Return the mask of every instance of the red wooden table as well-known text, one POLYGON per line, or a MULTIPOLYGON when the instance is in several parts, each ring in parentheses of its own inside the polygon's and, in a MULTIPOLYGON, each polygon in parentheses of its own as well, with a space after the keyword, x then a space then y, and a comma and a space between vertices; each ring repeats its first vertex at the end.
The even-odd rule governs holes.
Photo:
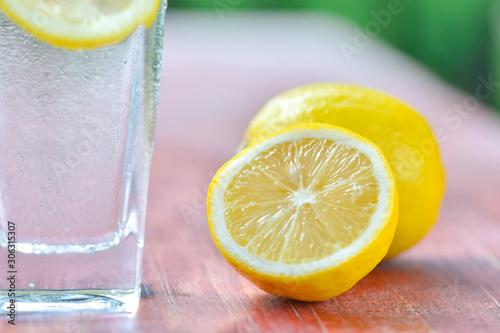
POLYGON ((56 317, 40 315, 20 316, 15 328, 0 320, 1 332, 353 332, 500 332, 500 118, 483 105, 474 105, 472 97, 445 85, 413 61, 374 41, 348 62, 338 46, 353 39, 353 31, 343 23, 316 15, 258 13, 242 14, 229 13, 221 21, 215 12, 202 14, 173 12, 168 15, 166 51, 161 103, 157 129, 157 146, 152 169, 144 261, 143 297, 137 316, 88 314, 56 317), (262 292, 237 274, 226 264, 211 240, 206 222, 205 197, 209 181, 215 172, 235 151, 248 120, 269 97, 287 88, 313 81, 332 81, 353 82, 379 88, 397 96, 419 109, 435 127, 443 130, 442 154, 447 170, 447 190, 438 224, 422 242, 396 259, 383 263, 345 294, 324 302, 310 303, 285 300, 262 292))

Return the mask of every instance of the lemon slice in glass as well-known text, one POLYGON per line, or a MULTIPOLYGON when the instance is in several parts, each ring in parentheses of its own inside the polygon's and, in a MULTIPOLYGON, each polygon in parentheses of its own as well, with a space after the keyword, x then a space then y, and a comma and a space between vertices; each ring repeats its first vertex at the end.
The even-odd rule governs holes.
POLYGON ((70 48, 78 48, 83 49, 100 47, 122 41, 141 25, 151 26, 156 16, 161 0, 0 0, 0 10, 25 30, 29 32, 36 38, 47 42, 55 46, 70 48))
POLYGON ((323 124, 308 123, 293 126, 275 134, 245 149, 221 168, 212 181, 207 201, 209 226, 215 243, 227 261, 240 273, 265 291, 279 296, 306 301, 324 300, 346 291, 374 268, 386 254, 391 243, 397 222, 397 197, 395 181, 388 163, 378 148, 365 138, 342 128, 323 124))

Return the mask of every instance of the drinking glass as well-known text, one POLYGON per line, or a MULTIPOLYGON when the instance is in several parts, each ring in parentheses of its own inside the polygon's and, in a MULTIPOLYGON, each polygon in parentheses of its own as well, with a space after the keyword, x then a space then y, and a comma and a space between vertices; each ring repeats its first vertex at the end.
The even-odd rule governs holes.
POLYGON ((94 49, 74 50, 56 47, 38 40, 18 26, 0 11, 0 290, 0 313, 12 314, 12 303, 17 311, 81 311, 136 312, 140 298, 141 266, 150 163, 153 150, 153 133, 158 100, 164 19, 167 2, 162 0, 155 23, 149 27, 140 26, 122 42, 94 49))

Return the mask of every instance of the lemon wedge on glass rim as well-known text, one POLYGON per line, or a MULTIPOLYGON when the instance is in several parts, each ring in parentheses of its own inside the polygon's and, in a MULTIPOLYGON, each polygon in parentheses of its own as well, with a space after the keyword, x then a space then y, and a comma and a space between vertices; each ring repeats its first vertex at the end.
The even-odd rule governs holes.
POLYGON ((323 124, 305 123, 290 127, 246 148, 224 165, 218 172, 210 185, 207 202, 209 228, 215 243, 226 260, 241 274, 262 289, 274 295, 305 301, 321 301, 340 294, 347 290, 373 269, 385 257, 392 240, 397 222, 398 199, 395 181, 390 167, 378 147, 363 137, 342 128, 323 124))
POLYGON ((84 49, 104 46, 122 41, 141 25, 150 26, 155 20, 161 0, 0 0, 0 10, 25 30, 32 34, 37 39, 45 41, 55 46, 73 49, 78 48, 84 49))

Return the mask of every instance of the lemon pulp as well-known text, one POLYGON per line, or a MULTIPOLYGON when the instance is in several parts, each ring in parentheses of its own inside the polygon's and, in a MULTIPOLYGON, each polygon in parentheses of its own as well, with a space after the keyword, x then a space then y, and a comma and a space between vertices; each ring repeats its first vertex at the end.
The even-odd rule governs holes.
POLYGON ((236 242, 253 254, 268 260, 289 264, 305 263, 325 258, 348 246, 366 230, 377 204, 378 186, 373 174, 373 167, 367 156, 353 148, 325 139, 303 139, 279 144, 255 157, 234 179, 228 188, 224 198, 227 209, 225 215, 227 221, 233 221, 228 227, 228 231, 236 242))

